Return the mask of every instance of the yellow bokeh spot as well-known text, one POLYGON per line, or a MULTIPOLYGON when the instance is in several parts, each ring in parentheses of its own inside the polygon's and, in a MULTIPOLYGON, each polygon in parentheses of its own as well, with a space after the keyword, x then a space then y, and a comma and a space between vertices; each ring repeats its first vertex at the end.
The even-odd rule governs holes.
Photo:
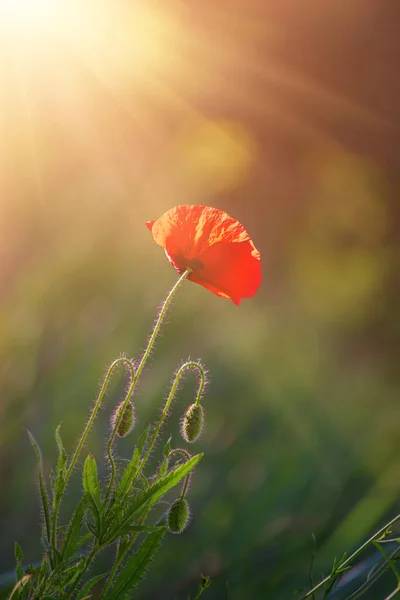
POLYGON ((240 124, 228 121, 212 121, 204 120, 192 128, 182 136, 180 146, 180 161, 186 174, 194 184, 200 187, 205 187, 207 191, 217 192, 232 188, 245 179, 248 173, 256 152, 256 143, 250 132, 240 124))

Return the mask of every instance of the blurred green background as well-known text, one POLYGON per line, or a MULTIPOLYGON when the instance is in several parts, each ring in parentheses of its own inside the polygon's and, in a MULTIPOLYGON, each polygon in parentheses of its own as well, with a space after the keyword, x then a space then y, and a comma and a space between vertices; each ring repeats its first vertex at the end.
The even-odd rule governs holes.
MULTIPOLYGON (((221 207, 245 225, 263 256, 263 283, 258 295, 237 307, 188 282, 181 290, 137 393, 138 428, 157 415, 172 374, 183 359, 202 357, 212 380, 204 404, 208 424, 195 450, 206 452, 191 485, 192 524, 183 535, 168 537, 138 598, 185 599, 203 571, 215 580, 204 598, 223 599, 227 581, 229 600, 288 599, 297 588, 308 585, 308 572, 316 536, 315 578, 328 572, 334 558, 353 548, 399 510, 400 465, 399 442, 400 331, 399 238, 400 111, 397 58, 399 49, 397 0, 338 2, 235 0, 116 2, 37 2, 2 0, 0 6, 0 573, 13 569, 13 540, 21 544, 28 562, 40 559, 40 518, 35 461, 25 430, 29 427, 42 448, 47 473, 55 456, 54 429, 61 422, 65 445, 71 450, 80 433, 108 364, 122 353, 139 358, 158 307, 177 276, 143 224, 178 203, 201 203, 221 207)), ((103 455, 109 417, 122 389, 114 383, 89 445, 99 460, 103 455)), ((178 418, 193 396, 194 382, 187 377, 165 431, 179 445, 178 418)), ((393 577, 381 581, 365 598, 380 600, 396 586, 393 577)), ((76 477, 64 509, 67 514, 81 488, 76 477)), ((128 456, 138 433, 120 445, 121 455, 128 456)), ((344 599, 351 580, 335 597, 344 599)), ((361 563, 361 576, 371 565, 361 563)))

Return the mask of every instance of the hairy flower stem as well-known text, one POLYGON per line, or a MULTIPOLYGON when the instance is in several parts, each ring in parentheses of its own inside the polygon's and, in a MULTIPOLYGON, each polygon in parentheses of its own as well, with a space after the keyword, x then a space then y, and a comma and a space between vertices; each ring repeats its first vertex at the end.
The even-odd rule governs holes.
MULTIPOLYGON (((184 454, 184 455, 188 460, 192 457, 191 456, 188 451, 184 450, 186 449, 177 448, 169 452, 168 457, 169 458, 175 454, 179 453, 184 454)), ((190 478, 190 473, 186 476, 185 481, 182 489, 181 500, 185 497, 187 490, 190 478)))
POLYGON ((178 289, 191 272, 191 269, 187 269, 181 276, 174 285, 167 296, 161 307, 159 314, 155 323, 146 348, 136 372, 135 383, 138 380, 145 365, 151 353, 155 341, 159 333, 161 326, 168 311, 169 306, 175 295, 178 289))
MULTIPOLYGON (((347 567, 350 567, 355 559, 370 545, 376 541, 390 529, 396 522, 400 520, 400 514, 395 517, 385 525, 372 536, 363 544, 340 565, 341 572, 347 567)), ((301 600, 305 600, 313 596, 317 590, 321 588, 327 583, 335 576, 334 570, 333 572, 310 590, 303 596, 302 596, 301 600)))
POLYGON ((65 600, 70 600, 74 597, 75 593, 79 586, 84 576, 88 570, 91 564, 100 550, 101 549, 95 546, 87 558, 86 557, 85 569, 79 576, 69 591, 67 596, 65 600))
MULTIPOLYGON (((108 576, 107 581, 103 590, 100 598, 104 598, 107 592, 111 585, 120 565, 131 550, 139 534, 138 532, 132 535, 129 545, 125 549, 124 553, 119 553, 119 546, 117 543, 116 556, 112 568, 108 576)), ((184 454, 187 459, 191 459, 191 455, 186 450, 182 449, 174 449, 168 454, 168 458, 175 454, 179 453, 184 454)), ((186 476, 181 497, 183 499, 186 493, 190 477, 190 473, 186 476)), ((146 512, 139 521, 139 525, 143 524, 147 518, 148 512, 146 512)))
POLYGON ((400 586, 398 587, 388 596, 387 597, 385 600, 390 600, 400 592, 400 586))
MULTIPOLYGON (((141 373, 150 355, 156 339, 171 302, 180 286, 192 270, 187 269, 181 276, 167 295, 154 326, 146 348, 136 372, 134 372, 132 363, 124 357, 115 360, 108 370, 99 394, 89 419, 85 427, 72 458, 64 480, 63 492, 65 490, 74 468, 102 403, 107 388, 114 370, 116 366, 122 363, 126 364, 131 370, 132 380, 124 402, 123 408, 125 408, 133 394, 135 388, 141 373)), ((109 484, 107 490, 106 497, 108 500, 115 478, 115 463, 111 452, 117 429, 122 419, 123 409, 121 409, 120 417, 116 422, 107 447, 107 452, 111 467, 111 475, 109 484)), ((52 535, 52 544, 54 551, 57 547, 57 525, 59 508, 62 494, 53 504, 52 535)))
POLYGON ((196 403, 200 402, 205 382, 205 375, 204 370, 199 363, 192 361, 188 361, 181 366, 176 375, 169 394, 159 420, 155 428, 146 452, 138 467, 136 474, 136 478, 140 475, 147 462, 156 442, 161 429, 177 391, 181 377, 186 369, 196 369, 200 375, 200 381, 197 394, 196 403))
MULTIPOLYGON (((133 378, 134 376, 133 364, 126 357, 120 357, 112 363, 107 372, 98 396, 88 421, 80 438, 65 476, 62 492, 59 497, 54 499, 53 506, 52 540, 52 544, 54 551, 57 547, 57 527, 58 513, 62 495, 66 488, 74 468, 94 422, 108 386, 115 368, 121 364, 126 364, 131 370, 133 378)), ((113 463, 112 456, 111 458, 111 464, 113 463)))
POLYGON ((132 378, 131 384, 120 412, 119 418, 115 424, 107 446, 107 452, 111 467, 111 475, 106 494, 106 502, 108 502, 113 486, 115 478, 115 464, 112 455, 112 446, 114 442, 118 428, 123 417, 124 410, 134 392, 136 386, 142 371, 150 355, 169 307, 178 289, 192 270, 187 269, 181 276, 170 291, 162 305, 160 312, 155 323, 146 348, 135 374, 132 378))
MULTIPOLYGON (((106 594, 112 583, 120 565, 131 550, 136 540, 139 535, 139 532, 135 532, 137 533, 133 534, 129 543, 124 552, 120 553, 119 550, 119 542, 117 543, 116 550, 116 556, 111 570, 109 574, 105 585, 102 591, 100 596, 100 600, 106 596, 106 594)), ((139 525, 143 525, 148 515, 148 512, 146 512, 139 521, 139 525)))

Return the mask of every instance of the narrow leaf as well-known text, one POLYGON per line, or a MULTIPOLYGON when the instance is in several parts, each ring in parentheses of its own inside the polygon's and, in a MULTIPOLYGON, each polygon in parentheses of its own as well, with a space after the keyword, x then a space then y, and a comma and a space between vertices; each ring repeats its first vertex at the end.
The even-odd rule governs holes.
POLYGON ((166 532, 166 528, 162 527, 159 531, 151 533, 147 536, 137 553, 133 555, 122 569, 119 575, 113 585, 113 589, 110 591, 105 600, 122 600, 128 598, 132 591, 140 582, 144 576, 148 568, 150 563, 159 547, 166 532))
POLYGON ((89 598, 90 594, 89 593, 94 586, 108 575, 108 573, 106 573, 95 576, 88 581, 82 589, 76 600, 85 600, 85 598, 89 598))
POLYGON ((126 496, 130 492, 134 482, 137 469, 140 459, 140 452, 138 446, 134 450, 132 458, 125 469, 121 477, 121 479, 117 487, 116 496, 117 500, 123 502, 126 496))
POLYGON ((55 435, 55 439, 57 444, 58 450, 57 471, 58 475, 60 473, 65 469, 67 461, 67 454, 63 445, 63 444, 60 433, 61 424, 56 428, 55 435))
POLYGON ((160 479, 147 490, 134 500, 131 505, 127 508, 123 522, 116 528, 114 528, 113 534, 107 541, 110 543, 119 537, 121 530, 138 519, 144 513, 173 487, 179 483, 197 464, 201 459, 204 454, 198 454, 188 460, 188 461, 169 472, 166 476, 160 479))
POLYGON ((163 450, 163 455, 167 458, 168 458, 170 453, 171 447, 171 438, 170 436, 166 443, 163 450))
POLYGON ((86 459, 84 464, 83 473, 83 484, 84 490, 94 501, 98 506, 100 503, 100 484, 98 478, 97 464, 93 456, 89 454, 86 459))
POLYGON ((82 528, 83 520, 87 506, 87 501, 86 497, 82 497, 74 512, 70 522, 66 530, 61 551, 61 555, 64 560, 69 560, 75 553, 81 544, 80 532, 82 528))
POLYGON ((160 477, 164 477, 168 469, 169 465, 169 460, 166 456, 162 462, 159 469, 158 476, 160 477))
POLYGON ((122 527, 119 531, 119 537, 127 535, 128 536, 134 533, 147 533, 157 531, 164 527, 162 526, 152 526, 132 525, 127 525, 126 527, 122 527))
POLYGON ((23 554, 22 550, 17 542, 15 542, 14 546, 16 562, 16 570, 15 568, 16 573, 17 581, 21 580, 24 574, 24 571, 21 564, 23 558, 23 554))
POLYGON ((43 510, 45 521, 46 532, 46 536, 48 544, 50 544, 51 536, 51 523, 49 503, 48 495, 44 480, 43 472, 42 459, 41 453, 39 447, 30 431, 28 429, 28 434, 36 454, 38 463, 39 481, 40 492, 43 510))
POLYGON ((32 576, 32 575, 28 574, 24 576, 23 575, 22 579, 17 582, 12 590, 8 600, 10 600, 14 597, 16 598, 15 594, 17 593, 19 597, 19 595, 22 590, 30 580, 32 576))
POLYGON ((151 426, 149 425, 143 432, 140 437, 137 446, 138 451, 140 456, 141 456, 146 445, 150 431, 151 426))

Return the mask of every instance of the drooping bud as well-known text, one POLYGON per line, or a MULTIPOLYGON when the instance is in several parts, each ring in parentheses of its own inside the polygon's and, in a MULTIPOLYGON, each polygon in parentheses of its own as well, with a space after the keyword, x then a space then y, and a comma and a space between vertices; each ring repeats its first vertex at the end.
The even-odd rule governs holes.
POLYGON ((203 428, 204 415, 202 405, 194 403, 187 408, 181 422, 181 434, 183 438, 186 442, 193 442, 197 440, 201 433, 203 428))
MULTIPOLYGON (((135 409, 133 403, 129 402, 126 406, 121 420, 117 429, 117 433, 119 437, 124 437, 130 433, 134 426, 135 422, 135 409)), ((119 419, 121 412, 123 408, 123 401, 117 407, 114 412, 111 419, 111 426, 114 430, 116 424, 119 419)))
POLYGON ((169 531, 176 534, 182 533, 187 524, 189 520, 189 509, 188 504, 185 498, 180 498, 171 505, 169 510, 167 519, 169 531))

